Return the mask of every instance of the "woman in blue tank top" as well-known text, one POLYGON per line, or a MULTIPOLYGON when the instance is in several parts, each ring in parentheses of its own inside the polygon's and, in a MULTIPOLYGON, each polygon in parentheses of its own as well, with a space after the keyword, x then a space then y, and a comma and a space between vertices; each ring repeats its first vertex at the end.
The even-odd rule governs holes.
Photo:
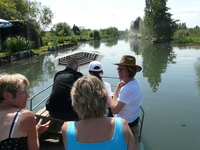
POLYGON ((109 117, 105 117, 104 114, 106 114, 107 108, 106 110, 107 93, 102 82, 98 78, 94 76, 87 76, 79 79, 75 82, 73 86, 71 91, 72 105, 74 109, 78 114, 80 116, 81 120, 77 122, 73 121, 69 122, 65 122, 62 127, 62 132, 64 145, 66 150, 108 150, 112 149, 129 150, 135 150, 135 141, 132 134, 127 122, 123 119, 116 117, 118 118, 109 117))

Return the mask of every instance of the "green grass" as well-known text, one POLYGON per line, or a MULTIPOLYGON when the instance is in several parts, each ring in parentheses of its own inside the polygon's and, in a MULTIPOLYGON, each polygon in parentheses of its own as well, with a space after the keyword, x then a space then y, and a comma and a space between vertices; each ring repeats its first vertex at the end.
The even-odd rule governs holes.
POLYGON ((33 52, 41 55, 42 54, 44 54, 48 52, 48 47, 50 46, 45 45, 47 46, 42 46, 36 49, 31 49, 33 52))

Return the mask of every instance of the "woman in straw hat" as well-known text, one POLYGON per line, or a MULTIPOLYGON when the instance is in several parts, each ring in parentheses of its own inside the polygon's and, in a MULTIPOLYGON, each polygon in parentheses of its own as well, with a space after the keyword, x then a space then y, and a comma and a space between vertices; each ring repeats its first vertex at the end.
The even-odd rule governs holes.
POLYGON ((117 63, 113 64, 118 66, 117 68, 119 76, 119 79, 123 81, 123 82, 118 83, 115 90, 113 98, 112 113, 113 111, 114 116, 120 117, 126 120, 131 128, 135 127, 138 123, 140 112, 140 107, 142 103, 142 91, 140 85, 138 81, 135 77, 136 73, 141 71, 142 69, 140 66, 136 65, 136 61, 135 57, 128 55, 123 55, 119 63, 117 63))
POLYGON ((105 117, 104 114, 106 113, 107 91, 102 83, 97 77, 89 75, 78 79, 74 84, 71 91, 72 105, 74 109, 82 119, 76 122, 74 121, 69 122, 65 122, 62 127, 62 131, 63 141, 66 150, 103 150, 109 150, 113 149, 126 150, 135 150, 136 148, 134 139, 130 129, 127 122, 123 119, 119 117, 105 117))

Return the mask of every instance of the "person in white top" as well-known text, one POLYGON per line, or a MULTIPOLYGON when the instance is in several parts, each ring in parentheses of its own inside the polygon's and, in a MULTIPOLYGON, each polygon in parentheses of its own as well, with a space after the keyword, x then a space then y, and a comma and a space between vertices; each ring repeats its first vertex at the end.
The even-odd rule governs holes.
POLYGON ((107 101, 106 105, 108 109, 108 115, 109 117, 113 117, 111 110, 112 100, 112 95, 111 88, 110 84, 104 81, 103 81, 101 76, 103 73, 103 68, 102 64, 98 61, 93 61, 91 62, 90 63, 88 68, 90 75, 91 75, 95 76, 100 79, 103 83, 105 88, 106 88, 108 95, 107 101))
POLYGON ((140 112, 140 107, 142 103, 142 90, 138 80, 135 77, 136 73, 141 71, 142 69, 140 66, 136 65, 136 60, 134 56, 128 55, 123 55, 119 63, 117 63, 113 64, 118 66, 117 71, 118 69, 119 79, 123 81, 118 83, 114 92, 113 98, 112 111, 114 115, 115 116, 120 117, 126 120, 131 128, 137 125, 138 123, 140 112))

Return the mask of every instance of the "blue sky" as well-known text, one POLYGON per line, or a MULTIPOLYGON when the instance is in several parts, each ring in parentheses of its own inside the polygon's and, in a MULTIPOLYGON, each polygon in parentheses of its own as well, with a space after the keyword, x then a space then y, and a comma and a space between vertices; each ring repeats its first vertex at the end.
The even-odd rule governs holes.
MULTIPOLYGON (((112 26, 116 27, 121 30, 129 29, 131 21, 134 21, 139 15, 142 19, 144 17, 145 0, 36 0, 44 6, 49 6, 53 13, 54 13, 53 24, 59 23, 60 22, 64 22, 68 23, 71 27, 75 24, 77 26, 82 26, 86 28, 94 29, 107 28, 112 26)), ((195 27, 196 25, 200 26, 200 0, 168 0, 167 7, 171 8, 169 12, 174 15, 171 17, 176 20, 179 19, 181 23, 185 22, 188 27, 195 27)))

